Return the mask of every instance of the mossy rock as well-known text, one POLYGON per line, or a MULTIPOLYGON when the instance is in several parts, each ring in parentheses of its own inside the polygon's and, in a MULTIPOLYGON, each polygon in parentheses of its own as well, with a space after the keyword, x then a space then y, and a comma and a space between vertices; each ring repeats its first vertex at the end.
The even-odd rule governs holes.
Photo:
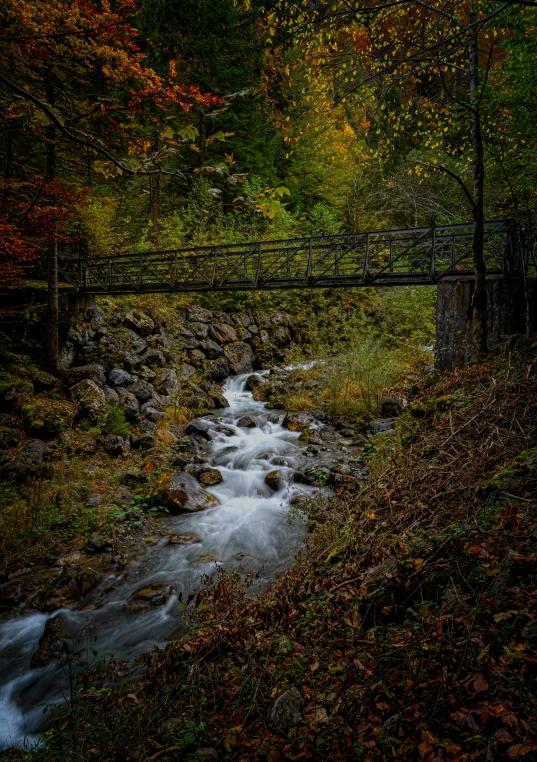
POLYGON ((41 439, 53 438, 71 427, 76 408, 72 404, 67 402, 42 398, 36 398, 20 407, 25 430, 31 435, 41 439))
POLYGON ((4 372, 0 374, 0 408, 4 411, 11 411, 21 399, 33 394, 34 390, 34 386, 31 380, 4 372))
POLYGON ((496 492, 501 492, 519 495, 525 494, 526 492, 534 494, 537 477, 537 448, 533 448, 522 452, 507 464, 490 479, 481 481, 478 485, 476 490, 478 495, 486 495, 496 492))
POLYGON ((30 368, 29 375, 34 384, 36 390, 40 391, 53 389, 56 386, 57 378, 51 374, 36 368, 30 368))

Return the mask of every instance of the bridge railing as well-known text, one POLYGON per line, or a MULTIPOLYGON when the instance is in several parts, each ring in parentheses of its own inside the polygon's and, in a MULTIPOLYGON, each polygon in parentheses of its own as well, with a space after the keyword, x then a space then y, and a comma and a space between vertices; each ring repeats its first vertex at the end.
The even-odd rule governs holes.
MULTIPOLYGON (((156 251, 107 257, 59 257, 59 276, 79 291, 99 292, 182 291, 360 285, 431 284, 441 280, 473 276, 471 245, 473 230, 471 223, 412 229, 370 232, 330 236, 156 251)), ((529 247, 510 221, 503 220, 485 223, 485 260, 489 277, 502 277, 524 271, 528 258, 529 247)))

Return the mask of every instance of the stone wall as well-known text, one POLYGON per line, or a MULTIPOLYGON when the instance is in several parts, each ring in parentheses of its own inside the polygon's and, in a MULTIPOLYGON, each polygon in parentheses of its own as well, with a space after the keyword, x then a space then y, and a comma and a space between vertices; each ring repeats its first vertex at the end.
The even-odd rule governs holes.
MULTIPOLYGON (((437 288, 436 345, 435 365, 440 371, 465 365, 471 358, 473 353, 473 326, 471 302, 474 284, 470 281, 441 282, 437 288)), ((525 283, 520 279, 492 281, 488 283, 488 336, 489 346, 494 346, 513 334, 531 332, 537 329, 537 281, 531 280, 525 283)))

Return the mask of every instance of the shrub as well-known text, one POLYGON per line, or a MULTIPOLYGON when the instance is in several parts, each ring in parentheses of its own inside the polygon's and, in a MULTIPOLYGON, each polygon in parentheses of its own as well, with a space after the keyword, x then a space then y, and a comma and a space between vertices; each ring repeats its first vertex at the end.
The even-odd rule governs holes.
POLYGON ((124 410, 118 405, 112 402, 107 408, 105 416, 100 426, 100 430, 102 435, 122 436, 124 438, 128 437, 129 433, 129 425, 126 419, 124 410))

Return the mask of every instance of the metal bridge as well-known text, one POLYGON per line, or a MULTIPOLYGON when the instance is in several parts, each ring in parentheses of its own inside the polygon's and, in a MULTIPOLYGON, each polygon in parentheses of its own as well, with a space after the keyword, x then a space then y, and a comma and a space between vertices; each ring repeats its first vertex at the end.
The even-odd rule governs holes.
MULTIPOLYGON (((287 240, 254 242, 118 255, 109 257, 59 256, 59 278, 78 292, 98 294, 193 291, 408 285, 431 285, 448 280, 470 280, 474 277, 471 250, 473 228, 470 223, 401 230, 393 230, 287 240)), ((488 279, 527 275, 530 247, 529 235, 521 232, 511 220, 485 222, 485 258, 488 279)))

